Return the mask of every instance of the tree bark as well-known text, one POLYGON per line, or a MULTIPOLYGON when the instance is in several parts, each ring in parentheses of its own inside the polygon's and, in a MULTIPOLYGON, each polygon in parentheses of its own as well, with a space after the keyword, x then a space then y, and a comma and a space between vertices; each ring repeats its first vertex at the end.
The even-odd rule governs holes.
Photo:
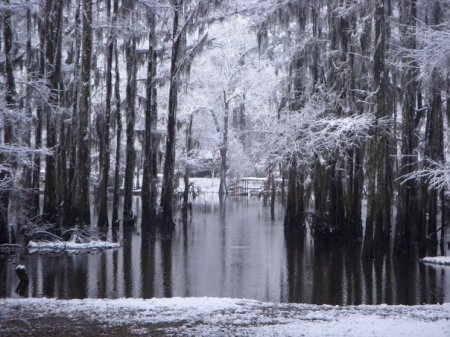
MULTIPOLYGON (((403 96, 402 109, 401 164, 399 176, 404 176, 416 170, 417 166, 417 157, 416 153, 417 143, 414 120, 417 94, 417 71, 412 60, 408 57, 404 57, 403 62, 406 68, 402 75, 402 88, 403 96)), ((397 212, 394 249, 397 253, 405 253, 411 245, 415 245, 417 242, 419 206, 418 202, 416 182, 410 180, 400 185, 399 188, 397 202, 397 212)), ((401 9, 401 23, 405 26, 403 34, 403 48, 415 49, 416 45, 415 38, 416 14, 416 0, 405 0, 401 9)))
POLYGON ((107 0, 108 15, 110 26, 107 45, 106 64, 106 87, 105 108, 105 112, 100 152, 100 171, 99 198, 99 206, 98 227, 108 227, 109 225, 107 204, 109 171, 110 165, 110 156, 109 137, 111 113, 112 87, 112 66, 114 43, 114 33, 113 28, 116 22, 116 15, 114 14, 112 20, 110 11, 111 7, 111 0, 107 0))
POLYGON ((64 212, 65 224, 68 226, 72 224, 71 217, 71 209, 72 201, 76 193, 77 193, 75 183, 75 174, 77 158, 77 139, 79 100, 80 76, 81 43, 81 24, 82 26, 81 17, 81 0, 77 0, 75 16, 75 51, 73 72, 74 80, 74 84, 72 96, 72 114, 70 138, 67 143, 69 144, 69 163, 67 175, 67 185, 69 190, 67 194, 67 198, 64 202, 64 212))
POLYGON ((296 158, 294 158, 290 166, 288 174, 288 187, 286 209, 284 222, 284 226, 285 230, 289 233, 298 234, 302 234, 305 230, 303 196, 303 181, 302 174, 298 171, 297 162, 296 158))
MULTIPOLYGON (((432 74, 433 81, 431 91, 431 99, 430 106, 428 110, 425 137, 425 158, 432 160, 434 162, 438 162, 443 163, 445 160, 444 156, 443 115, 441 91, 443 79, 441 79, 439 72, 435 69, 432 74)), ((428 245, 430 249, 429 254, 436 255, 437 249, 437 226, 438 208, 439 192, 435 189, 427 190, 427 211, 428 215, 427 226, 427 231, 428 245)), ((433 168, 433 164, 425 163, 425 167, 433 168)))
MULTIPOLYGON (((190 168, 188 161, 186 164, 184 175, 184 190, 183 195, 182 216, 183 220, 187 220, 188 215, 189 203, 189 192, 190 188, 189 184, 190 168)), ((192 134, 193 118, 193 114, 191 114, 188 124, 186 128, 186 156, 187 162, 191 156, 192 146, 192 134)))
POLYGON ((135 216, 132 209, 132 196, 136 154, 134 146, 135 135, 134 131, 135 123, 135 110, 136 88, 137 63, 136 56, 136 36, 131 36, 127 43, 126 58, 128 79, 126 89, 126 99, 127 103, 126 112, 126 160, 125 171, 124 192, 123 215, 123 219, 124 225, 134 225, 134 220, 135 216))
MULTIPOLYGON (((121 144, 122 126, 121 115, 120 92, 120 80, 119 61, 117 47, 117 43, 116 38, 114 42, 115 44, 114 52, 115 64, 115 77, 114 92, 116 107, 115 106, 116 120, 116 147, 115 160, 114 179, 113 202, 112 223, 113 227, 119 227, 119 201, 120 179, 120 152, 121 144)), ((118 0, 114 0, 114 13, 116 14, 118 10, 118 0)))
POLYGON ((74 224, 85 226, 90 224, 89 181, 90 173, 90 157, 89 134, 90 95, 91 54, 92 52, 92 0, 83 0, 82 22, 83 24, 82 47, 81 62, 81 86, 78 118, 77 157, 75 177, 76 187, 72 202, 70 221, 74 224))
MULTIPOLYGON (((16 92, 11 51, 12 53, 13 37, 10 12, 10 8, 7 8, 3 20, 3 31, 5 56, 6 94, 5 96, 6 106, 9 111, 5 114, 3 112, 4 132, 4 137, 3 141, 5 145, 11 145, 13 142, 13 126, 8 114, 12 114, 16 104, 16 92)), ((3 186, 0 189, 0 244, 7 243, 9 242, 9 238, 8 209, 10 193, 10 188, 12 184, 11 177, 11 172, 9 168, 11 163, 9 158, 0 152, 0 155, 0 177, 0 181, 3 186)), ((6 0, 6 5, 10 4, 9 0, 6 0)))
POLYGON ((391 230, 392 178, 392 167, 390 157, 390 126, 388 122, 390 119, 387 109, 386 99, 387 77, 388 70, 385 65, 386 27, 384 0, 378 0, 375 11, 375 44, 373 68, 374 87, 376 91, 375 98, 375 115, 377 122, 374 136, 371 147, 371 159, 368 164, 374 168, 369 169, 368 210, 367 208, 366 228, 373 227, 373 238, 368 237, 364 239, 363 255, 367 256, 384 253, 390 241, 391 230), (369 243, 370 239, 374 242, 369 243))
POLYGON ((178 85, 177 81, 178 77, 177 70, 178 61, 180 52, 181 38, 179 34, 179 18, 180 12, 183 6, 183 0, 175 1, 175 9, 172 34, 173 42, 171 60, 170 82, 169 97, 169 106, 167 127, 166 150, 163 177, 163 183, 161 195, 161 224, 163 229, 168 232, 172 231, 174 227, 173 214, 173 186, 174 172, 176 125, 176 117, 178 98, 178 85))
POLYGON ((152 14, 150 20, 149 46, 147 75, 146 96, 145 124, 144 147, 144 164, 143 171, 142 192, 141 196, 142 200, 142 228, 149 228, 155 225, 157 213, 156 207, 156 200, 151 196, 156 193, 156 185, 154 182, 154 162, 155 157, 153 152, 154 148, 153 143, 154 139, 153 130, 154 125, 153 120, 156 107, 156 89, 154 81, 156 74, 156 54, 155 50, 156 39, 155 34, 156 18, 154 14, 152 14))
POLYGON ((47 126, 46 124, 47 137, 46 144, 47 148, 53 150, 55 153, 46 155, 45 182, 43 215, 43 219, 51 223, 56 223, 59 212, 59 204, 57 192, 56 155, 57 138, 56 117, 54 110, 59 103, 61 70, 61 48, 62 34, 61 30, 62 18, 62 2, 54 0, 47 0, 45 10, 48 15, 45 22, 46 52, 48 84, 50 90, 49 105, 47 112, 47 126))
POLYGON ((227 97, 225 90, 223 93, 224 97, 224 118, 222 136, 222 143, 220 148, 221 164, 220 176, 219 195, 222 196, 227 194, 227 185, 226 181, 227 169, 228 169, 227 164, 228 140, 229 118, 229 101, 227 97))

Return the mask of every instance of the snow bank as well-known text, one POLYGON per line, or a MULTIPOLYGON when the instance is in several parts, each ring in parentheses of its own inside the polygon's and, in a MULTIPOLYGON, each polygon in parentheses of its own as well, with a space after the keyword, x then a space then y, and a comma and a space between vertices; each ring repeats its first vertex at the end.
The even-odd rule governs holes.
POLYGON ((84 243, 80 243, 69 241, 45 242, 38 242, 30 241, 27 245, 29 252, 46 251, 63 251, 76 252, 86 250, 97 250, 104 249, 119 248, 121 245, 117 243, 102 241, 94 241, 96 240, 84 243))
MULTIPOLYGON (((83 320, 83 326, 77 325, 76 332, 81 335, 86 332, 78 329, 88 329, 89 324, 112 329, 120 327, 122 335, 126 329, 127 335, 152 335, 152 331, 159 336, 179 335, 188 336, 371 336, 450 336, 450 304, 436 305, 410 306, 367 305, 342 307, 325 305, 285 304, 264 303, 253 300, 244 300, 224 298, 166 298, 149 300, 137 299, 123 299, 109 300, 95 299, 73 300, 37 299, 8 299, 0 301, 0 335, 2 335, 2 319, 18 313, 23 320, 39 318, 41 320, 66 318, 74 321, 83 320)), ((8 328, 11 333, 15 330, 10 324, 8 328)))
POLYGON ((434 264, 445 265, 450 265, 450 256, 438 256, 434 257, 426 257, 420 260, 421 262, 434 264))

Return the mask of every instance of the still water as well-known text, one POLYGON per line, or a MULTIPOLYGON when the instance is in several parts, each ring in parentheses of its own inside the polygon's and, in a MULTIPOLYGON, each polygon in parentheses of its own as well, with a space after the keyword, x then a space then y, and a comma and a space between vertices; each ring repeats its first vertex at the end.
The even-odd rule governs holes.
MULTIPOLYGON (((139 220, 135 228, 119 229, 119 239, 124 245, 119 249, 80 254, 29 254, 25 251, 12 256, 0 256, 0 297, 20 297, 15 292, 18 281, 14 269, 17 264, 25 264, 31 282, 25 295, 30 297, 93 298, 200 296, 247 298, 275 302, 289 302, 342 305, 367 303, 412 304, 450 302, 450 268, 420 264, 416 257, 400 260, 390 257, 368 262, 360 261, 360 246, 324 245, 314 244, 309 238, 300 241, 286 239, 283 229, 283 207, 277 204, 274 222, 270 218, 270 209, 263 201, 256 198, 227 199, 222 208, 217 201, 198 200, 193 207, 193 216, 186 224, 179 221, 171 238, 157 236, 152 239, 142 234, 139 220)), ((139 199, 135 198, 135 204, 139 209, 139 199)))

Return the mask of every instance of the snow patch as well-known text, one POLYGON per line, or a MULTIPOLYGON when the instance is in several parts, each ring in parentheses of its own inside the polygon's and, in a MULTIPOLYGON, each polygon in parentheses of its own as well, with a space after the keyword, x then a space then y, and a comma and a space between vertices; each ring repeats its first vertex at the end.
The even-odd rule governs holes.
POLYGON ((108 249, 117 248, 121 247, 120 243, 109 242, 103 241, 99 241, 93 240, 95 241, 84 242, 86 243, 80 243, 69 241, 45 242, 38 242, 30 241, 27 246, 30 253, 41 251, 61 251, 76 252, 86 250, 93 250, 108 249))
POLYGON ((435 257, 426 257, 420 260, 421 262, 434 264, 445 265, 449 265, 450 267, 450 256, 437 256, 435 257))
MULTIPOLYGON (((150 334, 158 330, 158 335, 209 336, 382 336, 450 336, 450 304, 414 306, 369 305, 353 306, 343 306, 265 303, 253 300, 203 297, 199 298, 120 299, 111 300, 99 299, 69 300, 43 299, 4 299, 0 308, 0 336, 2 331, 2 318, 19 312, 24 319, 31 317, 45 320, 50 318, 69 317, 74 320, 83 319, 83 328, 91 322, 107 327, 129 326, 131 332, 136 335, 150 334)), ((84 331, 77 331, 81 336, 84 331)))

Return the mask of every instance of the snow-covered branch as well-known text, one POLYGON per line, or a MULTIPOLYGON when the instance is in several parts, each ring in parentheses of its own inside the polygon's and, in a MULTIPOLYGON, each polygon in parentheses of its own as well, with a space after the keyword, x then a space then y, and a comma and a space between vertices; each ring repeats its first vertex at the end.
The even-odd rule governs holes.
POLYGON ((416 49, 400 49, 402 54, 403 55, 410 59, 410 66, 414 66, 420 68, 420 78, 424 83, 428 83, 432 78, 433 68, 443 74, 448 71, 450 64, 450 20, 439 25, 429 25, 419 22, 415 31, 417 44, 416 49))
POLYGON ((425 182, 429 190, 435 190, 439 191, 443 189, 447 189, 450 188, 450 165, 447 163, 443 163, 427 158, 423 159, 427 163, 427 167, 410 173, 402 176, 398 178, 401 184, 405 183, 412 180, 421 180, 425 182))

